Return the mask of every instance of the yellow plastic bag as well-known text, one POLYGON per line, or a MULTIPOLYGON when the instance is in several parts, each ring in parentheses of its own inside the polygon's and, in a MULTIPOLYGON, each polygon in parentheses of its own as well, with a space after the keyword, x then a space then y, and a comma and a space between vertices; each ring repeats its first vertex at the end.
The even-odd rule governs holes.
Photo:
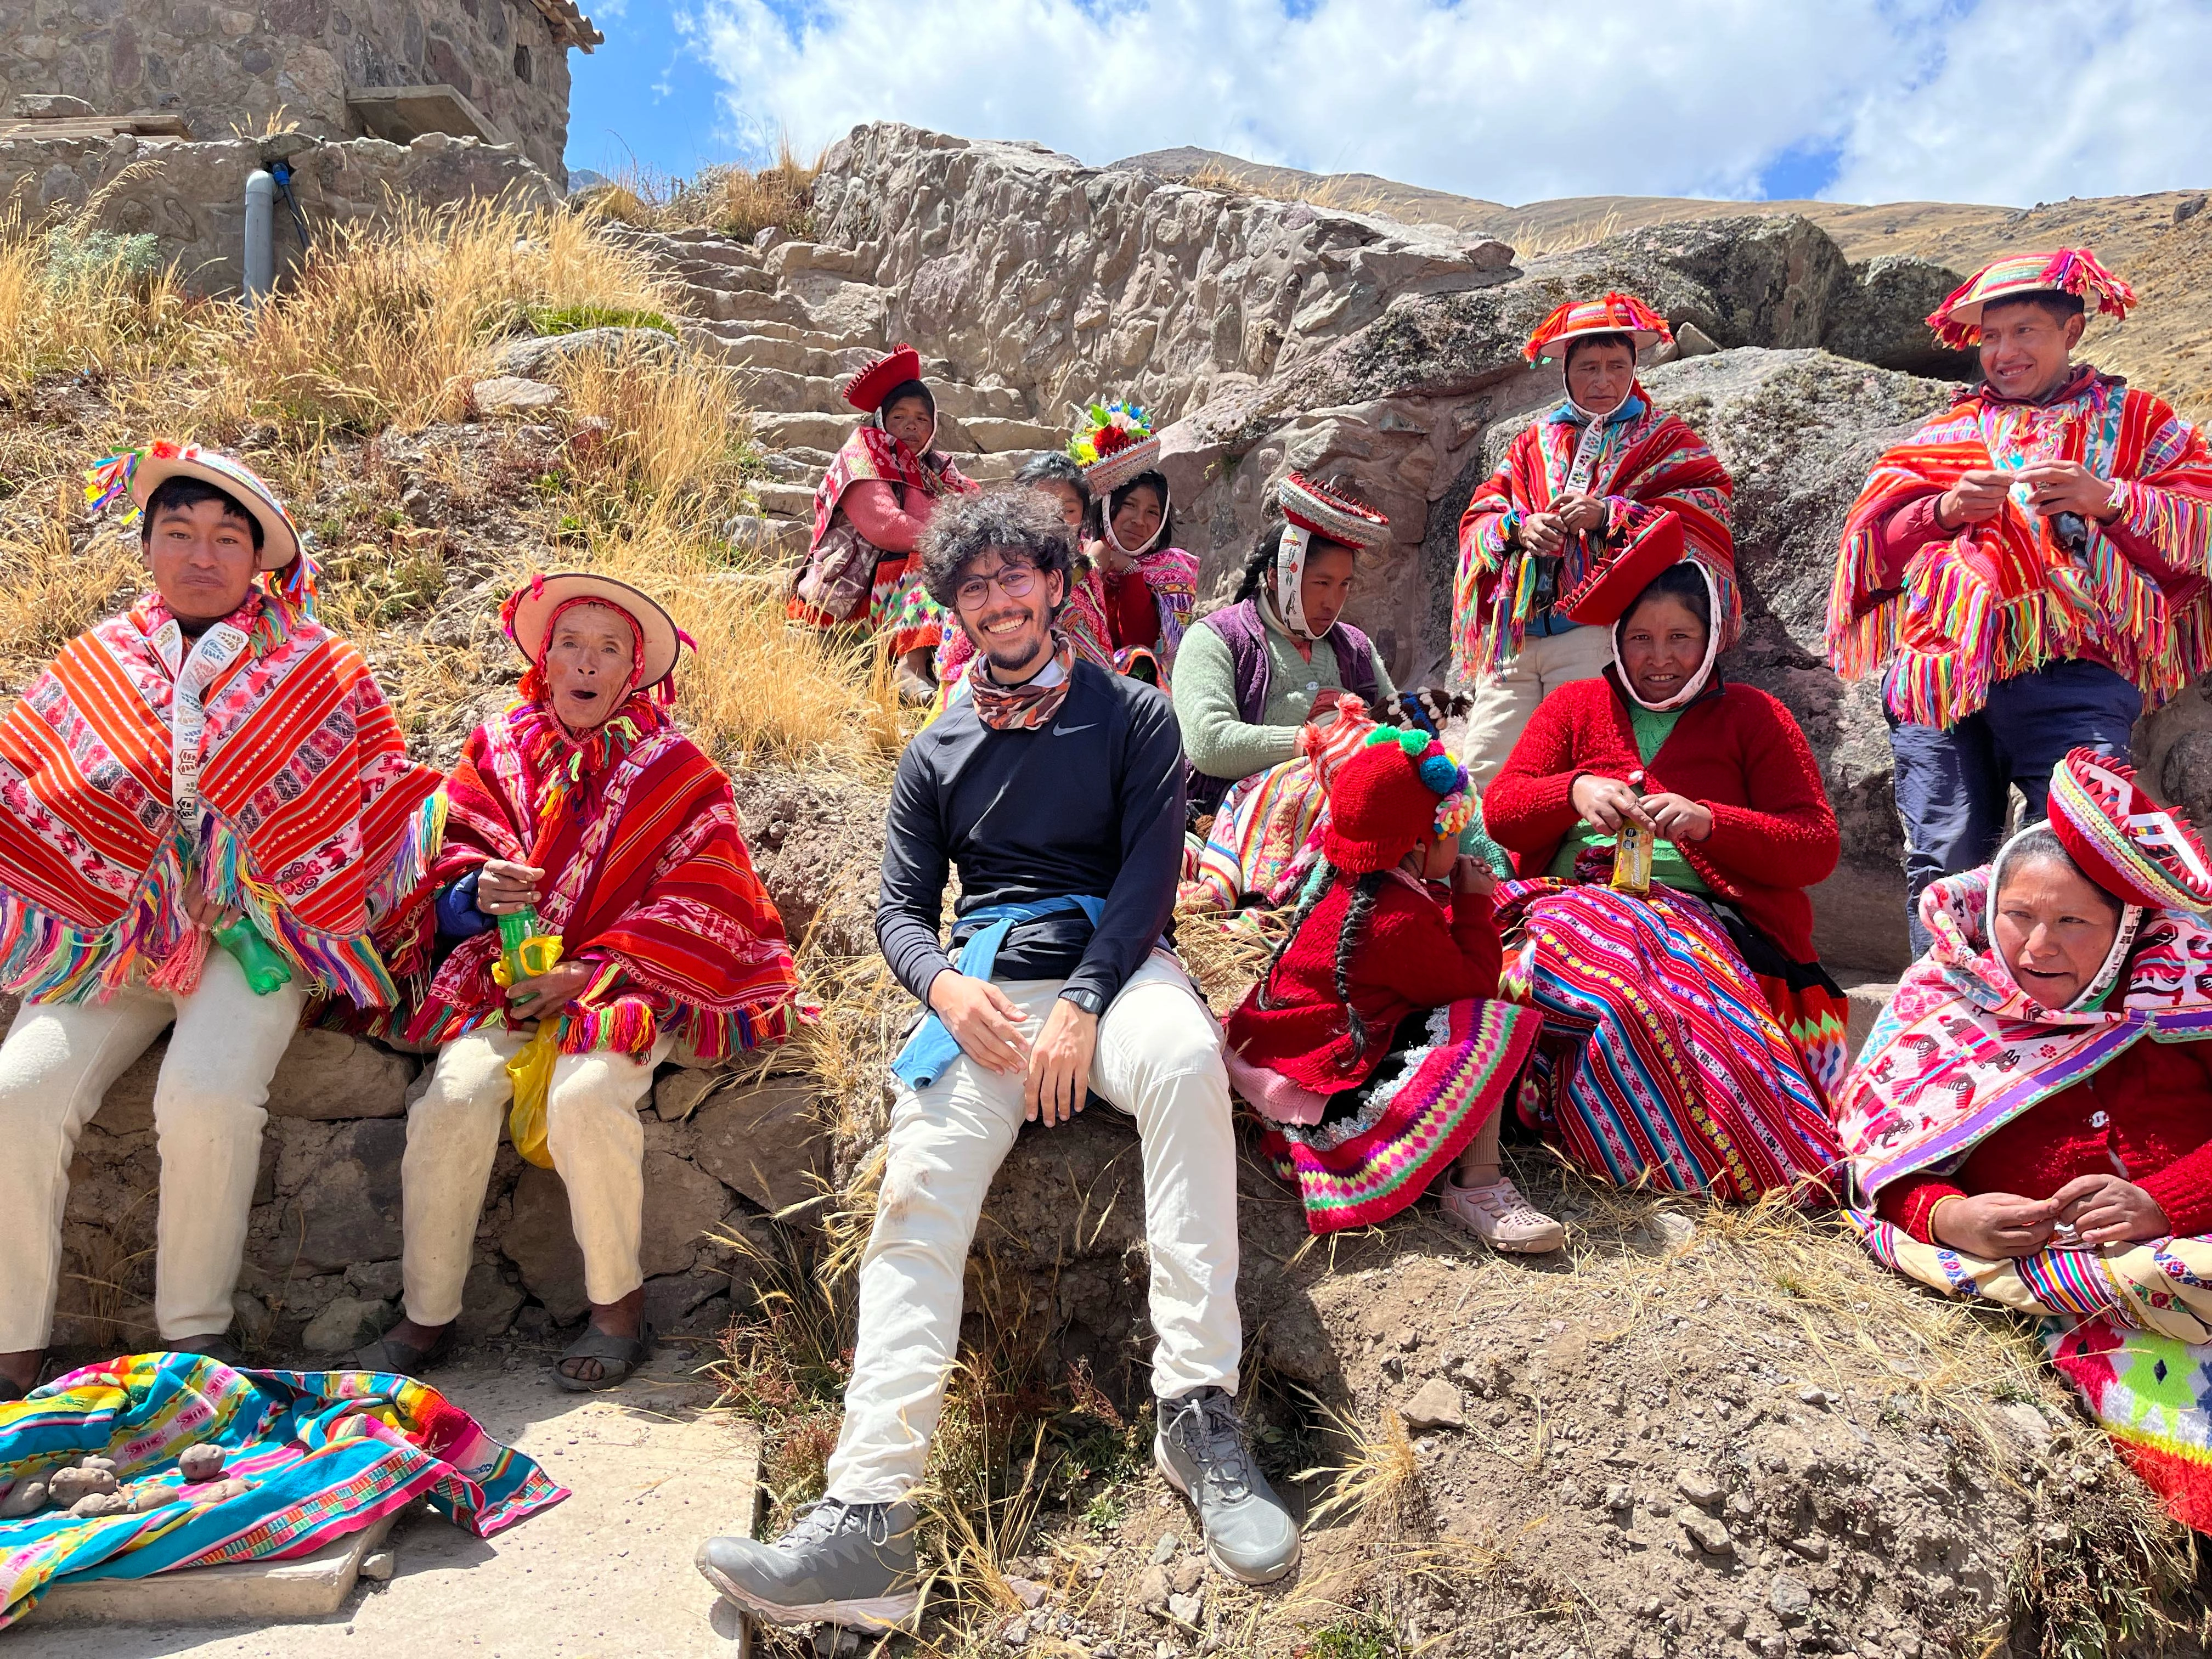
POLYGON ((553 1020, 542 1021, 533 1037, 506 1066, 514 1089, 508 1121, 509 1135, 518 1153, 527 1162, 543 1169, 553 1167, 547 1134, 547 1102, 552 1071, 559 1055, 553 1020))

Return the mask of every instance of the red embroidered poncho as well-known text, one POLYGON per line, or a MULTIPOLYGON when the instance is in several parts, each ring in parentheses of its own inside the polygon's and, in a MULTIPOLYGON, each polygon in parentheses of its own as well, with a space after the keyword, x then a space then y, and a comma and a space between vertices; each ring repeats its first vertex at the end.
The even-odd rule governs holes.
MULTIPOLYGON (((559 1044, 568 1053, 608 1049, 640 1056, 671 1030, 702 1060, 712 1061, 788 1036, 799 980, 781 917, 750 863, 726 775, 641 692, 580 742, 542 702, 519 703, 472 733, 447 786, 450 805, 445 842, 432 874, 442 888, 496 857, 545 869, 538 909, 543 928, 563 939, 562 960, 590 962, 602 969, 562 1013, 559 1044)), ((439 1044, 506 1017, 505 991, 491 977, 500 944, 495 930, 466 939, 442 963, 404 1032, 410 1041, 439 1044)))
POLYGON ((2200 580, 2212 559, 2212 456, 2201 433, 2154 395, 2127 389, 2119 379, 2082 369, 2047 404, 2027 404, 1990 396, 1979 386, 1962 390, 1952 409, 1879 458, 1846 520, 1828 609, 1826 644, 1837 673, 1851 680, 1887 667, 1887 706, 1901 720, 1946 727, 1983 707, 1991 685, 2053 661, 2084 655, 2106 661, 2137 685, 2154 708, 2212 665, 2212 594, 2200 580), (2093 525, 2079 556, 2057 542, 2049 520, 2008 497, 1997 520, 1940 539, 1912 556, 1901 587, 1887 585, 1886 529, 1892 515, 1917 497, 1950 488, 1966 471, 2054 460, 2077 461, 2115 484, 2118 525, 2179 582, 2172 592, 2130 559, 2113 537, 2093 525))
POLYGON ((211 899, 245 914, 315 988, 372 1008, 396 1000, 392 975, 413 973, 421 961, 410 945, 384 956, 437 838, 441 801, 435 769, 410 763, 398 726, 360 653, 283 597, 256 590, 239 610, 191 642, 157 595, 74 639, 0 721, 0 984, 33 1001, 80 1001, 164 970, 179 990, 195 983, 207 936, 185 916, 181 898, 188 867, 211 899), (197 755, 198 823, 179 823, 175 789, 197 755), (172 719, 198 738, 179 771, 172 719), (179 708, 179 679, 195 693, 179 708))
POLYGON ((1671 510, 1681 519, 1686 550, 1713 574, 1722 600, 1722 649, 1731 647, 1741 625, 1730 522, 1733 481, 1708 445, 1684 421, 1657 410, 1638 381, 1621 410, 1595 423, 1565 402, 1514 435, 1498 470, 1474 495, 1462 517, 1451 629, 1455 659, 1468 674, 1494 673, 1520 652, 1534 592, 1534 568, 1516 539, 1520 524, 1531 514, 1549 510, 1555 498, 1571 487, 1603 499, 1607 521, 1595 550, 1572 537, 1563 549, 1562 594, 1581 584, 1607 547, 1620 547, 1652 514, 1671 510))

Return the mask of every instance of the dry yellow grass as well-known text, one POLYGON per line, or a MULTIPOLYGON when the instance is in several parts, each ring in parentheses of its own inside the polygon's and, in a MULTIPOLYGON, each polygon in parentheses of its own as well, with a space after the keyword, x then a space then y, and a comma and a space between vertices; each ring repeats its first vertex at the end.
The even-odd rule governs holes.
POLYGON ((799 161, 786 134, 779 138, 776 161, 756 170, 729 164, 708 167, 689 179, 636 167, 628 168, 612 182, 588 193, 591 210, 645 228, 670 229, 704 225, 737 240, 751 240, 761 230, 773 227, 794 238, 807 239, 814 234, 812 187, 822 161, 818 155, 811 164, 799 161))
POLYGON ((1540 227, 1531 222, 1524 222, 1507 239, 1520 258, 1526 259, 1580 249, 1607 239, 1623 228, 1620 213, 1617 210, 1557 226, 1540 227))

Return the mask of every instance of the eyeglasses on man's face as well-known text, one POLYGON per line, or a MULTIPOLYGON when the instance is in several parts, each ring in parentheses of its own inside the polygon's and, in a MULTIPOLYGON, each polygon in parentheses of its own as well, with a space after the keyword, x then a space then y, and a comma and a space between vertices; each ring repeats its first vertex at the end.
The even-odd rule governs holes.
POLYGON ((961 582, 956 590, 956 602, 962 610, 975 610, 988 603, 990 588, 995 585, 1005 596, 1014 600, 1023 599, 1033 589, 1040 573, 1030 564, 1008 562, 992 572, 969 577, 961 582))

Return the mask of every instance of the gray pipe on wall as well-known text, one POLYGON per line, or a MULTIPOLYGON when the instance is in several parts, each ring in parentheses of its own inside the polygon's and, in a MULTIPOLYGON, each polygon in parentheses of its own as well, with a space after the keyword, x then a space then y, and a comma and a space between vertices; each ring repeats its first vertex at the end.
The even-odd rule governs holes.
POLYGON ((256 169, 248 178, 246 187, 243 261, 245 294, 249 308, 257 307, 260 301, 273 290, 274 278, 273 223, 276 188, 274 178, 267 169, 256 169))

